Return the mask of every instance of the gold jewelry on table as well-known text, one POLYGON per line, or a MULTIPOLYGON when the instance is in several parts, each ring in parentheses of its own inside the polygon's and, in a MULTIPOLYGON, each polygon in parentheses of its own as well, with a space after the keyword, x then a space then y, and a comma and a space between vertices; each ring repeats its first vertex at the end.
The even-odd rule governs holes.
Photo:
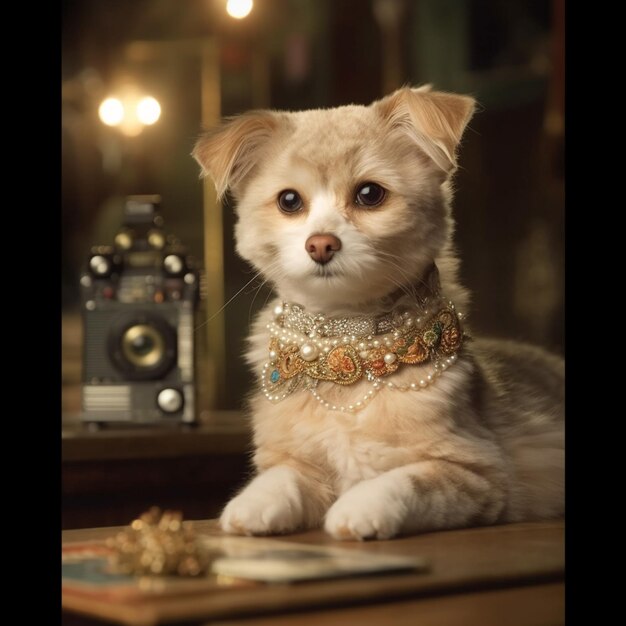
POLYGON ((124 574, 162 576, 199 576, 206 572, 212 559, 210 552, 201 545, 190 521, 183 523, 182 513, 178 511, 162 511, 157 507, 152 507, 114 537, 108 539, 106 545, 113 551, 109 563, 113 571, 124 574))

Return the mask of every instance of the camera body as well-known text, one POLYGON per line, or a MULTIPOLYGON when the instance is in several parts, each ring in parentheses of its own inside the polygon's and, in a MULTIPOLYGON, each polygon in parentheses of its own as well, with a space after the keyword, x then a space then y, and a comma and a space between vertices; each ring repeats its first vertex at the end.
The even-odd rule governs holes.
POLYGON ((84 340, 82 399, 82 419, 86 422, 101 424, 110 423, 147 424, 195 422, 195 361, 194 340, 195 318, 199 296, 199 275, 186 251, 174 237, 164 235, 162 218, 158 213, 160 196, 129 196, 126 201, 124 221, 111 246, 92 247, 81 281, 84 340))

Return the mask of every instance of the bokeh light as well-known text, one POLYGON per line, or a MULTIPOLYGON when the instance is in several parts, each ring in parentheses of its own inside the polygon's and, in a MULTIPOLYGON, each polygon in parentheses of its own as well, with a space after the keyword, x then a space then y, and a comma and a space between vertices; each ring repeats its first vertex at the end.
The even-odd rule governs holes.
POLYGON ((100 104, 99 113, 100 120, 105 124, 109 126, 116 126, 120 124, 124 117, 124 107, 122 103, 119 99, 110 97, 106 99, 100 104))
POLYGON ((251 11, 253 7, 253 0, 228 0, 226 7, 227 13, 232 17, 236 19, 242 19, 246 17, 251 11))
POLYGON ((150 96, 146 96, 139 101, 136 107, 136 112, 138 120, 145 125, 152 125, 160 118, 161 110, 159 102, 154 98, 150 96))

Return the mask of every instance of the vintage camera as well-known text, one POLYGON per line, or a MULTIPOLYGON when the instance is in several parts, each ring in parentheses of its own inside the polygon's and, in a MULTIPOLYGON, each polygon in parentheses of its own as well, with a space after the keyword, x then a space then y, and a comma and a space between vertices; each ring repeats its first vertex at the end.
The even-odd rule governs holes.
POLYGON ((92 248, 80 280, 83 306, 84 338, 82 401, 82 420, 93 424, 120 423, 138 424, 179 423, 191 424, 195 422, 195 389, 194 324, 199 296, 199 274, 185 250, 175 238, 164 234, 162 217, 159 213, 160 196, 129 196, 126 201, 123 225, 116 235, 113 246, 99 246, 92 248))

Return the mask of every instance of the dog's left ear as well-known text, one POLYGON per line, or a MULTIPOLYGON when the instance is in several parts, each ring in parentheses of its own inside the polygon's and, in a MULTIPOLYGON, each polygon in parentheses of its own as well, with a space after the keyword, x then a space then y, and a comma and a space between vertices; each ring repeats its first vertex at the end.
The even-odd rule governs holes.
POLYGON ((447 174, 453 173, 457 165, 456 152, 464 130, 475 110, 476 102, 472 97, 444 92, 432 91, 429 84, 418 88, 402 88, 372 105, 392 128, 398 128, 409 135, 416 144, 447 174))
POLYGON ((202 175, 211 177, 215 185, 218 197, 222 197, 228 188, 236 188, 254 168, 258 161, 260 148, 268 141, 278 125, 278 116, 268 111, 253 111, 231 119, 222 125, 206 132, 196 143, 192 155, 202 167, 202 175))

